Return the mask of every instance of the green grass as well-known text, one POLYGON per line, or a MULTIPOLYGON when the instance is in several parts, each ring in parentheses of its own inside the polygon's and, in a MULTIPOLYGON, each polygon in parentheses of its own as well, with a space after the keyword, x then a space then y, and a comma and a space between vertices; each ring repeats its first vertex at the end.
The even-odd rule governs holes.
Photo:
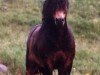
MULTIPOLYGON (((29 30, 31 27, 31 26, 41 22, 41 13, 42 5, 43 1, 41 0, 0 0, 0 63, 1 63, 7 66, 9 71, 6 73, 0 73, 0 75, 19 75, 17 74, 25 75, 25 62, 26 46, 26 42, 29 31, 29 30)), ((72 27, 76 42, 76 56, 73 64, 73 68, 72 75, 100 75, 100 45, 99 47, 100 43, 100 1, 98 0, 70 0, 70 8, 68 16, 68 22, 72 27)))
POLYGON ((15 25, 14 27, 10 26, 12 27, 8 26, 10 27, 6 26, 2 27, 2 34, 0 34, 0 43, 1 41, 0 46, 1 44, 0 51, 0 59, 1 63, 5 64, 8 68, 11 73, 14 74, 19 72, 19 70, 22 72, 20 73, 24 75, 25 69, 25 55, 26 51, 25 44, 26 43, 25 38, 27 38, 25 31, 27 30, 27 25, 25 29, 25 25, 24 28, 21 26, 17 26, 15 25))
POLYGON ((73 24, 74 31, 76 34, 81 35, 81 36, 86 38, 87 39, 100 40, 99 36, 100 38, 100 20, 99 22, 100 18, 100 8, 99 10, 100 4, 99 3, 100 1, 99 0, 95 0, 94 2, 94 0, 90 0, 86 1, 87 0, 83 1, 85 0, 78 0, 74 1, 76 0, 71 0, 71 6, 70 4, 71 8, 71 9, 69 13, 70 13, 69 16, 69 22, 72 26, 73 24))
POLYGON ((99 68, 100 64, 100 53, 97 54, 97 53, 93 51, 94 52, 90 51, 86 50, 88 51, 85 50, 81 50, 77 52, 76 51, 76 56, 75 61, 73 66, 76 70, 77 73, 77 71, 80 72, 82 74, 90 73, 90 75, 97 75, 98 74, 99 75, 100 73, 100 66, 99 68))

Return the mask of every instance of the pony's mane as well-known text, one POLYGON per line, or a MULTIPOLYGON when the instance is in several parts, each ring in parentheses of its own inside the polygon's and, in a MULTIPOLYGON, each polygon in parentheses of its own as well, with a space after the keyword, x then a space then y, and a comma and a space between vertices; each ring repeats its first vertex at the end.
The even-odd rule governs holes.
POLYGON ((42 12, 43 20, 46 19, 47 21, 48 18, 52 18, 53 16, 53 15, 57 9, 67 11, 68 7, 69 9, 69 4, 68 0, 45 0, 44 4, 43 5, 43 11, 42 12))

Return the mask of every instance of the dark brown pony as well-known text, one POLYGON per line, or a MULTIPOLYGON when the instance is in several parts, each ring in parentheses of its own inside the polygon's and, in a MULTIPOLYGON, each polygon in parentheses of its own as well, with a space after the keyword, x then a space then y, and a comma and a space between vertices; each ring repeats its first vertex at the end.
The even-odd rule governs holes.
POLYGON ((71 30, 68 25, 67 22, 66 18, 67 16, 67 12, 69 5, 68 0, 47 0, 44 2, 43 9, 43 13, 42 11, 43 17, 42 24, 37 25, 31 29, 27 42, 27 46, 26 61, 26 75, 34 75, 38 73, 43 73, 43 75, 52 75, 52 71, 55 69, 58 69, 58 74, 61 75, 70 75, 72 67, 73 61, 75 54, 75 43, 74 38, 72 34, 71 30), (64 11, 66 13, 66 17, 63 19, 54 19, 54 15, 57 10, 64 11))

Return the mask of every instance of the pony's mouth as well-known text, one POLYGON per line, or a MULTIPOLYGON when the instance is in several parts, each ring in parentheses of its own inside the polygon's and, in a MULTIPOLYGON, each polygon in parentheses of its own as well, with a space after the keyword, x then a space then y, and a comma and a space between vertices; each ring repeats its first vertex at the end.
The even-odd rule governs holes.
POLYGON ((55 22, 55 24, 60 26, 64 26, 65 22, 65 18, 63 19, 61 18, 57 19, 56 17, 55 22))

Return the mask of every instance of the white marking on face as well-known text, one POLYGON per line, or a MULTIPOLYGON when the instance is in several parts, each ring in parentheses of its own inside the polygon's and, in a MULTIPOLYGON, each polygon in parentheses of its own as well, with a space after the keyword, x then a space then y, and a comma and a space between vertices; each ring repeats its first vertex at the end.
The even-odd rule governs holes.
POLYGON ((54 18, 57 19, 64 19, 66 17, 66 13, 65 15, 64 11, 56 11, 54 15, 54 18))

